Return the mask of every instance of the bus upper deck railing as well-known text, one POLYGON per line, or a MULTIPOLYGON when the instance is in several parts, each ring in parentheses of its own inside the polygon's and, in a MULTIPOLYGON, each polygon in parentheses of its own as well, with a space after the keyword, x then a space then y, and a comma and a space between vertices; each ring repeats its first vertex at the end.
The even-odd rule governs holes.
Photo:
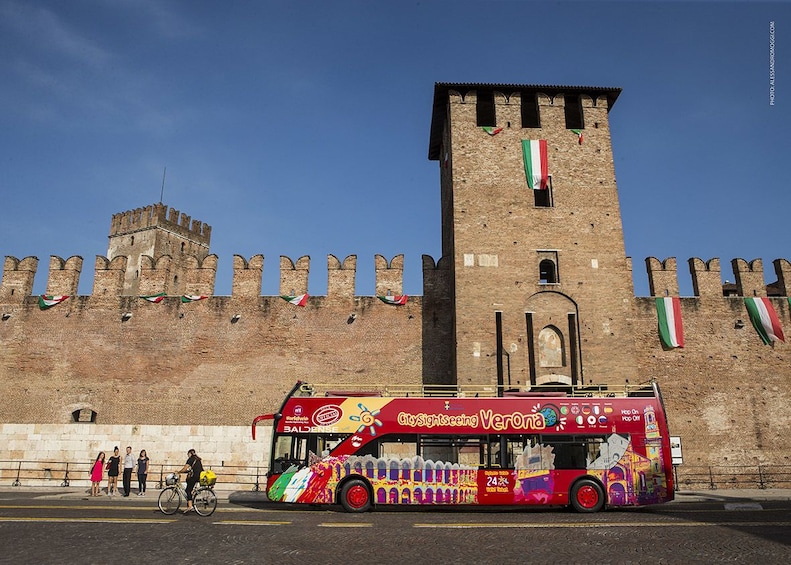
POLYGON ((459 385, 397 384, 370 384, 362 385, 346 384, 302 383, 294 396, 307 397, 384 397, 413 398, 432 397, 464 398, 525 397, 622 397, 645 396, 653 397, 655 393, 652 385, 643 383, 636 385, 534 385, 528 388, 520 388, 492 385, 477 385, 471 384, 459 385))

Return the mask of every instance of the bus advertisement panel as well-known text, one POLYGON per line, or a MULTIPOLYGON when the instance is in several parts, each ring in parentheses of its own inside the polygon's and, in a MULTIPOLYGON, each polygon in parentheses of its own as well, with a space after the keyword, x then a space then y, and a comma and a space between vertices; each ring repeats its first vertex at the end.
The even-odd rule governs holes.
POLYGON ((312 397, 289 396, 278 414, 258 417, 274 421, 272 452, 267 491, 270 500, 295 503, 342 504, 347 511, 364 511, 376 504, 570 505, 582 512, 598 511, 605 506, 631 506, 664 502, 673 499, 672 469, 666 420, 656 385, 650 395, 586 397, 558 395, 482 398, 449 397, 392 398, 376 396, 312 397))

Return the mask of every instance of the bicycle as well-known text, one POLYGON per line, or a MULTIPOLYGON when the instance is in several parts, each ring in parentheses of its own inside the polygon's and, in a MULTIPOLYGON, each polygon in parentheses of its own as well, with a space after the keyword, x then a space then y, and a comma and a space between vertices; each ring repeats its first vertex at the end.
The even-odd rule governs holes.
MULTIPOLYGON (((187 492, 180 482, 179 477, 176 473, 171 473, 166 478, 166 486, 159 495, 158 500, 158 507, 163 514, 170 515, 175 514, 180 508, 183 500, 187 500, 187 492)), ((193 489, 192 497, 193 507, 200 516, 209 516, 215 511, 217 504, 217 497, 213 490, 213 484, 203 484, 202 480, 201 483, 197 483, 193 489)))

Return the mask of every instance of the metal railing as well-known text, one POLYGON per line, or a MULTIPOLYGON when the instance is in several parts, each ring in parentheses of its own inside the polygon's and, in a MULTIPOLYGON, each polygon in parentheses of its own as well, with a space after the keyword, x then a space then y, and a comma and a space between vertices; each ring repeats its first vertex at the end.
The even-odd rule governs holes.
POLYGON ((791 465, 752 465, 730 466, 697 466, 684 465, 676 467, 677 490, 681 491, 685 490, 751 488, 767 489, 774 488, 791 488, 791 465))
MULTIPOLYGON (((15 487, 47 487, 51 486, 68 487, 89 487, 91 483, 90 478, 91 463, 55 461, 9 460, 0 460, 0 487, 8 486, 15 487)), ((253 466, 209 465, 204 460, 204 468, 216 472, 218 484, 236 490, 264 491, 266 486, 266 474, 268 466, 253 466)), ((153 465, 147 477, 147 485, 153 488, 163 488, 166 475, 183 467, 183 462, 153 465)), ((135 472, 132 478, 132 489, 137 490, 137 477, 135 472)), ((106 471, 103 475, 102 487, 106 486, 107 476, 106 471)), ((121 476, 118 480, 120 486, 121 476)))
MULTIPOLYGON (((774 488, 791 488, 791 465, 695 466, 684 465, 674 468, 677 491, 747 488, 769 489, 774 488)), ((89 487, 92 463, 53 461, 22 461, 0 460, 0 487, 89 487)), ((251 466, 209 465, 204 463, 205 468, 213 470, 217 475, 220 488, 239 490, 265 491, 267 466, 251 466)), ((184 464, 178 462, 154 465, 148 475, 148 485, 152 488, 162 488, 167 474, 179 470, 184 464)), ((137 489, 137 476, 132 476, 132 488, 137 489)), ((105 472, 102 487, 106 484, 107 476, 105 472)))
POLYGON ((294 396, 301 397, 321 396, 352 397, 378 396, 385 397, 437 397, 474 398, 479 397, 488 398, 502 396, 557 396, 580 397, 624 397, 637 395, 646 396, 653 396, 653 389, 650 383, 615 385, 535 385, 523 388, 513 388, 509 386, 465 384, 461 385, 397 384, 348 384, 302 383, 294 396))

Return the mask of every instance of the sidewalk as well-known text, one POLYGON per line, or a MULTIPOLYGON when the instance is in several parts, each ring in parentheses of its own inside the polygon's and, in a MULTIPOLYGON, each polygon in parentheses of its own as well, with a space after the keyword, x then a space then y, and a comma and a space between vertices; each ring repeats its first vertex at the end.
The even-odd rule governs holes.
MULTIPOLYGON (((0 491, 0 499, 23 497, 42 500, 78 500, 83 499, 95 502, 111 502, 121 504, 127 504, 132 502, 153 501, 155 504, 161 490, 154 488, 147 489, 145 496, 138 496, 137 489, 133 488, 130 497, 125 497, 119 494, 114 496, 107 496, 105 489, 103 487, 101 496, 94 498, 90 497, 90 487, 15 487, 1 486, 0 491)), ((249 502, 264 502, 269 501, 264 491, 245 491, 215 488, 215 492, 220 502, 242 503, 249 502)))
MULTIPOLYGON (((158 489, 151 489, 142 497, 137 496, 137 491, 133 489, 131 496, 126 498, 119 495, 110 497, 103 493, 101 497, 93 498, 89 497, 89 488, 75 487, 14 487, 2 486, 0 490, 0 499, 10 496, 16 497, 27 495, 31 498, 48 500, 59 499, 75 500, 82 499, 98 502, 114 502, 125 504, 132 502, 155 501, 159 493, 158 489)), ((791 489, 717 489, 719 490, 676 491, 675 500, 668 504, 701 503, 729 503, 775 501, 791 501, 791 489)), ((216 488, 215 491, 220 502, 241 503, 268 502, 265 491, 247 491, 216 488)))

